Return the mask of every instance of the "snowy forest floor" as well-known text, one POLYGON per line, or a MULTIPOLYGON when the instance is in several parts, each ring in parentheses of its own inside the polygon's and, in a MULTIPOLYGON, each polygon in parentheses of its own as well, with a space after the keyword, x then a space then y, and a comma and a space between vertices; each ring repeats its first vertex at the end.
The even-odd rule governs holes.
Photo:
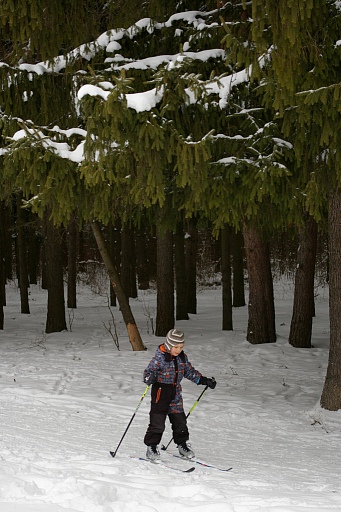
MULTIPOLYGON (((221 467, 234 467, 226 473, 196 465, 193 473, 185 474, 131 458, 145 455, 143 438, 148 422, 150 394, 143 402, 114 460, 108 450, 115 450, 145 388, 141 374, 162 340, 152 335, 152 318, 155 326, 156 296, 154 292, 140 292, 139 299, 129 301, 148 351, 133 352, 118 308, 113 308, 120 346, 118 351, 108 331, 111 319, 106 293, 94 294, 89 287, 81 286, 78 295, 78 308, 67 312, 68 332, 44 335, 47 294, 37 286, 30 286, 30 315, 21 315, 18 289, 13 283, 8 285, 5 312, 5 330, 0 332, 0 511, 6 512, 200 512, 341 512, 341 411, 332 413, 320 409, 319 403, 328 361, 329 324, 328 317, 328 289, 318 289, 313 330, 313 349, 295 349, 287 343, 292 308, 293 286, 286 281, 275 282, 277 343, 253 346, 246 342, 247 307, 234 309, 234 331, 221 331, 221 288, 203 289, 198 295, 198 314, 176 324, 186 335, 185 351, 193 365, 206 376, 214 376, 218 383, 216 389, 207 391, 188 420, 192 446, 198 458, 221 467)), ((202 387, 185 380, 183 387, 184 402, 187 413, 202 391, 202 387)), ((194 465, 163 453, 164 459, 175 467, 184 468, 194 465)), ((168 425, 163 440, 166 445, 172 436, 168 425)), ((176 454, 176 447, 171 443, 168 452, 176 454)))

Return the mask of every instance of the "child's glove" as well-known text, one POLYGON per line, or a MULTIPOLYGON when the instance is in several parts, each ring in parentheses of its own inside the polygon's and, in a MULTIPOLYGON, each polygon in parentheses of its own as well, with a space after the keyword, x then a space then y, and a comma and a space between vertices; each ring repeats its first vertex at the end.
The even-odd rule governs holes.
POLYGON ((146 374, 143 379, 144 383, 148 385, 149 386, 156 382, 156 378, 154 374, 146 374))
POLYGON ((214 389, 216 386, 216 381, 214 377, 210 378, 204 377, 202 376, 199 381, 199 384, 206 386, 206 384, 209 388, 214 389))

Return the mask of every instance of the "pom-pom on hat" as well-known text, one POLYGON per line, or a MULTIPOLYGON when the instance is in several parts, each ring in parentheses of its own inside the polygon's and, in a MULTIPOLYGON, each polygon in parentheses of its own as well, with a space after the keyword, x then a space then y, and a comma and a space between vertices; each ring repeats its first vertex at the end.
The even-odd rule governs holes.
POLYGON ((166 348, 168 352, 170 352, 171 348, 179 344, 184 344, 185 340, 184 333, 181 331, 176 329, 172 329, 167 333, 166 340, 164 343, 165 347, 166 348))

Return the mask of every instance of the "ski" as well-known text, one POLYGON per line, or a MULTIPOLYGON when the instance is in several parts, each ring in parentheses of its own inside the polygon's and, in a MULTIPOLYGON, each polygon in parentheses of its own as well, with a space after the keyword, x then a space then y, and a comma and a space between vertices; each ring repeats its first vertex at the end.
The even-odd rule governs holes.
POLYGON ((224 468, 218 467, 214 465, 206 463, 207 462, 196 460, 198 459, 188 459, 180 455, 173 454, 169 454, 176 458, 200 465, 204 467, 214 469, 223 472, 227 472, 232 470, 233 469, 232 467, 228 468, 224 468))
POLYGON ((196 467, 190 467, 189 469, 185 469, 177 468, 168 464, 161 460, 154 462, 146 458, 137 456, 130 456, 130 458, 142 461, 147 462, 156 466, 160 466, 169 469, 183 473, 190 473, 194 471, 196 467))

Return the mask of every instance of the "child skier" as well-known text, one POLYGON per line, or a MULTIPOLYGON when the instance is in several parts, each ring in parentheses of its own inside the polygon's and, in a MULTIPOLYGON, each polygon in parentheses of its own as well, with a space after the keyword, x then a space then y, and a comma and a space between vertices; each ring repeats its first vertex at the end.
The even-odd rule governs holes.
POLYGON ((216 385, 216 380, 205 377, 192 366, 183 350, 185 340, 183 332, 173 328, 168 332, 164 344, 160 345, 144 372, 144 381, 148 386, 152 384, 151 397, 150 422, 143 441, 147 447, 147 458, 154 462, 160 460, 160 454, 158 449, 165 427, 165 422, 168 415, 172 428, 174 441, 178 448, 180 455, 190 459, 196 455, 187 443, 189 435, 186 418, 183 407, 181 381, 184 377, 198 384, 204 385, 214 389, 216 385))

